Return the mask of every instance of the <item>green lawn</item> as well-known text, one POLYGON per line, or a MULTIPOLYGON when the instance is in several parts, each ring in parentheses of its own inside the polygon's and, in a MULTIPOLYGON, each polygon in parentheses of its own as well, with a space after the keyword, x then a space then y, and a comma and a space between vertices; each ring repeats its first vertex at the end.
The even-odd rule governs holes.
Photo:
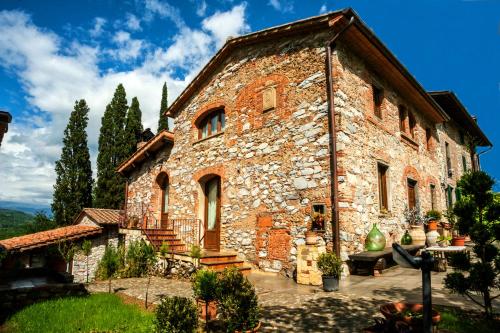
POLYGON ((74 298, 67 298, 42 302, 28 307, 16 313, 6 323, 4 332, 12 333, 69 332, 104 332, 108 333, 123 332, 153 332, 153 324, 154 314, 143 311, 136 305, 124 304, 118 296, 113 294, 94 294, 88 297, 74 298))

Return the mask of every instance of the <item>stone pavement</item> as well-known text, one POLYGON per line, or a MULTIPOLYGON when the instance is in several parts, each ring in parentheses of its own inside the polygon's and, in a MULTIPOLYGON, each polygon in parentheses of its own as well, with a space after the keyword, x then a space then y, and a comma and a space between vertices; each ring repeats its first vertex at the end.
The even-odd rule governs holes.
MULTIPOLYGON (((272 273, 254 272, 249 275, 249 279, 255 286, 262 309, 263 321, 261 332, 360 332, 363 328, 371 325, 380 305, 386 302, 404 300, 414 302, 421 302, 421 278, 420 271, 397 267, 385 271, 380 277, 362 276, 350 276, 342 280, 339 292, 326 293, 319 287, 297 285, 294 281, 272 273)), ((192 297, 190 282, 175 280, 156 278, 151 279, 149 299, 157 303, 161 295, 172 295, 192 297)), ((457 295, 450 295, 443 287, 443 279, 446 273, 438 273, 432 272, 432 280, 433 300, 435 304, 458 306, 467 309, 476 309, 472 303, 457 295)), ((115 290, 143 300, 145 293, 147 278, 142 278, 112 280, 112 286, 115 290)), ((107 281, 92 284, 88 287, 91 292, 107 292, 107 281)), ((499 308, 498 302, 494 305, 499 308)))

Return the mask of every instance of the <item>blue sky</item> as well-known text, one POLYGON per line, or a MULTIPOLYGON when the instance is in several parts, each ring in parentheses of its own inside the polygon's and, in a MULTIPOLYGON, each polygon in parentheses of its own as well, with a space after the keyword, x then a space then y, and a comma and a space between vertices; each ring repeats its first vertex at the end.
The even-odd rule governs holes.
MULTIPOLYGON (((51 200, 54 178, 54 161, 59 157, 61 137, 75 99, 85 98, 91 109, 88 132, 92 158, 95 162, 100 118, 118 83, 123 83, 130 98, 137 95, 141 104, 145 126, 156 129, 162 82, 167 81, 171 102, 230 35, 234 36, 351 6, 427 90, 453 90, 472 114, 478 116, 480 126, 494 144, 500 143, 500 132, 496 128, 500 123, 500 62, 500 0, 434 0, 404 1, 389 0, 315 1, 272 0, 252 1, 220 0, 191 1, 133 0, 125 1, 107 0, 53 1, 1 0, 0 7, 0 107, 12 112, 14 120, 0 150, 0 201, 13 201, 47 206, 51 200)), ((494 148, 482 157, 483 168, 500 180, 500 157, 494 148)))

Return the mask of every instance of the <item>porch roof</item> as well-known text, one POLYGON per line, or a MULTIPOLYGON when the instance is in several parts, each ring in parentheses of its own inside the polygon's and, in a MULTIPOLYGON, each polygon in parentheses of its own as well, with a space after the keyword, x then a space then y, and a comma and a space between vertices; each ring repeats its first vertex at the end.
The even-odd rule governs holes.
POLYGON ((111 209, 89 208, 84 208, 79 214, 75 220, 73 224, 78 224, 83 216, 88 216, 91 220, 97 224, 102 225, 119 224, 123 211, 119 210, 111 209))
POLYGON ((89 236, 98 234, 102 232, 102 228, 94 226, 82 225, 73 225, 31 234, 0 240, 0 247, 1 247, 10 252, 21 252, 54 244, 60 241, 73 240, 89 236))
POLYGON ((164 130, 160 132, 134 153, 125 161, 120 165, 118 166, 117 171, 124 175, 135 168, 138 165, 150 156, 150 153, 153 153, 157 151, 161 148, 167 143, 174 144, 174 133, 164 130))

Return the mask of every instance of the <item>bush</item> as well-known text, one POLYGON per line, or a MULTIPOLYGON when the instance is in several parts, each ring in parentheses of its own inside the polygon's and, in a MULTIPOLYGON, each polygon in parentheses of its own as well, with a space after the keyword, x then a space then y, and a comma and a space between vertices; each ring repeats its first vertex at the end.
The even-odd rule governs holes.
POLYGON ((440 212, 436 210, 428 210, 425 216, 428 222, 433 220, 438 221, 440 220, 442 216, 441 212, 440 212))
POLYGON ((187 333, 196 332, 198 324, 198 317, 197 308, 194 302, 187 298, 180 297, 174 296, 176 297, 166 297, 162 298, 161 302, 156 309, 155 332, 160 333, 187 333))
POLYGON ((129 244, 126 255, 126 263, 125 268, 121 275, 123 277, 139 277, 146 276, 151 268, 156 262, 156 254, 154 248, 143 240, 134 241, 129 244))
POLYGON ((253 287, 237 268, 226 268, 221 274, 219 278, 217 292, 217 298, 219 302, 218 309, 225 324, 228 332, 234 332, 235 330, 244 331, 253 329, 258 325, 260 314, 260 310, 258 304, 257 296, 253 287))
POLYGON ((203 300, 206 302, 209 302, 215 300, 217 296, 217 288, 218 286, 217 273, 213 271, 209 270, 200 270, 195 273, 192 285, 193 291, 195 298, 203 300))
POLYGON ((317 264, 319 269, 323 274, 325 276, 331 276, 336 278, 340 278, 342 271, 343 271, 342 262, 334 253, 329 252, 323 253, 319 256, 317 264))

